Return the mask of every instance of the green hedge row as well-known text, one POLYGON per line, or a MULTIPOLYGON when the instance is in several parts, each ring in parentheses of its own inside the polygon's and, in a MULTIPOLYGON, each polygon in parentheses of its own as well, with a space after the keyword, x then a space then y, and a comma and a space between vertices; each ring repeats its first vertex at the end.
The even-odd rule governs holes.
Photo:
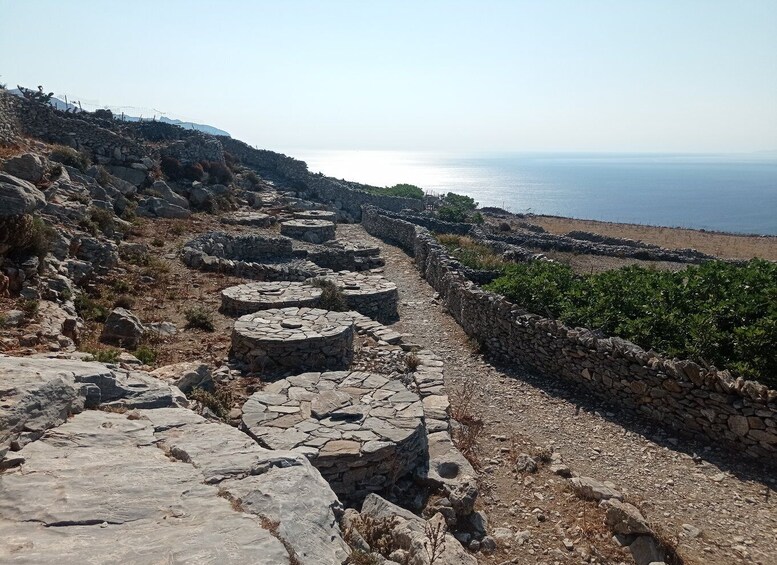
POLYGON ((509 264, 502 269, 504 274, 486 287, 535 313, 559 319, 568 325, 598 329, 611 336, 618 336, 631 341, 644 348, 729 369, 736 374, 777 388, 777 264, 757 259, 742 265, 713 261, 676 272, 656 270, 635 266, 589 275, 578 275, 566 264, 536 261, 524 264, 509 264))

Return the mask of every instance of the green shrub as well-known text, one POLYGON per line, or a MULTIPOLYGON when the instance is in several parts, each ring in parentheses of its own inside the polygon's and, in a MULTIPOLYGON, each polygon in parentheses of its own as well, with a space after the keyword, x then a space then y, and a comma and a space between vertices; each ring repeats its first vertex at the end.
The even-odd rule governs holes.
POLYGON ((74 305, 79 316, 87 321, 95 321, 104 322, 110 313, 108 308, 100 304, 86 294, 82 293, 74 299, 74 305))
POLYGON ((36 299, 24 299, 20 304, 20 309, 23 311, 25 318, 30 319, 34 318, 37 314, 39 310, 39 301, 36 299))
POLYGON ((745 378, 755 379, 777 388, 777 356, 773 347, 777 340, 777 264, 756 258, 743 265, 712 261, 677 272, 656 270, 635 266, 577 277, 567 265, 540 261, 506 266, 503 276, 485 287, 534 312, 558 318, 569 325, 586 327, 629 340, 644 348, 725 368, 745 378))
POLYGON ((437 212, 437 216, 442 220, 457 223, 466 222, 483 223, 482 216, 474 211, 479 204, 471 197, 450 192, 449 191, 443 199, 440 207, 437 212))
POLYGON ((90 161, 88 157, 75 149, 67 146, 57 145, 54 148, 49 155, 50 160, 75 168, 83 172, 89 167, 90 161))
POLYGON ((205 331, 211 332, 215 330, 215 326, 213 321, 213 317, 211 313, 203 308, 198 306, 198 307, 189 308, 184 313, 187 323, 186 327, 189 329, 201 329, 205 331))
POLYGON ((249 181, 251 185, 255 186, 259 184, 260 180, 256 173, 253 171, 249 171, 245 176, 248 181, 249 181))
POLYGON ((157 358, 157 352, 154 350, 146 346, 141 346, 134 352, 134 356, 142 362, 143 364, 148 365, 152 364, 157 358))
POLYGON ((102 348, 100 349, 90 349, 85 352, 89 353, 92 357, 91 361, 103 363, 108 363, 113 364, 117 363, 121 354, 120 350, 112 348, 102 348))
POLYGON ((134 299, 126 294, 121 294, 114 300, 113 307, 116 308, 123 308, 129 310, 133 309, 134 303, 134 299))
POLYGON ((225 388, 220 388, 212 393, 200 388, 195 388, 188 396, 189 399, 199 403, 200 407, 209 409, 220 418, 226 422, 229 418, 229 413, 232 407, 233 400, 231 392, 225 388))
POLYGON ((390 196, 419 199, 419 200, 423 199, 425 194, 423 190, 419 187, 411 184, 402 183, 389 187, 382 188, 372 191, 379 194, 390 196))

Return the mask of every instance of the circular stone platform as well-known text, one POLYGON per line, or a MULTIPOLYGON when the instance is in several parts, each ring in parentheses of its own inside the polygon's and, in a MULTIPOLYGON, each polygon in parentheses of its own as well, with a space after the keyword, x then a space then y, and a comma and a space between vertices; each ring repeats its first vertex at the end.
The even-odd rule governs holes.
POLYGON ((294 212, 294 217, 298 219, 306 219, 323 220, 332 222, 336 222, 337 215, 336 212, 325 210, 308 210, 304 211, 294 212))
POLYGON ((399 478, 411 473, 426 460, 426 444, 423 423, 423 405, 418 395, 408 390, 400 381, 380 375, 362 372, 337 371, 320 373, 316 372, 293 376, 268 385, 265 389, 252 395, 243 406, 242 426, 265 447, 276 450, 294 450, 305 454, 342 500, 360 500, 369 493, 383 490, 399 478))
POLYGON ((222 311, 227 314, 240 316, 263 310, 291 307, 314 307, 318 302, 322 293, 321 289, 308 284, 297 282, 280 281, 278 282, 261 282, 251 283, 230 287, 221 292, 222 306, 222 311))
POLYGON ((397 310, 398 292, 396 285, 380 275, 371 275, 347 271, 342 271, 319 278, 333 282, 341 291, 349 308, 378 321, 387 321, 396 320, 398 316, 397 310))
POLYGON ((245 225, 257 227, 268 227, 276 222, 276 218, 273 216, 259 212, 237 212, 232 214, 223 216, 219 219, 223 224, 241 225, 245 225))
POLYGON ((269 374, 287 371, 334 369, 344 369, 349 367, 353 356, 354 325, 352 316, 345 313, 302 307, 288 307, 288 308, 265 310, 242 316, 236 321, 232 335, 232 353, 236 359, 249 365, 251 371, 261 371, 269 374))
POLYGON ((322 243, 335 238, 336 224, 330 221, 311 219, 295 219, 282 222, 280 229, 281 234, 293 238, 314 243, 322 243))

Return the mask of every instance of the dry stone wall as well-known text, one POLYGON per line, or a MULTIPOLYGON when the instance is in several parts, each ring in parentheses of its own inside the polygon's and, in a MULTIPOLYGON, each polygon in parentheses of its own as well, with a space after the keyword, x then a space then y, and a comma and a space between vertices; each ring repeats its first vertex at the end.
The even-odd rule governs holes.
POLYGON ((704 440, 723 444, 766 461, 774 462, 777 451, 777 391, 756 382, 735 378, 726 370, 707 369, 687 360, 669 359, 618 338, 601 338, 584 328, 570 328, 557 321, 529 313, 501 296, 484 290, 464 276, 428 231, 400 219, 388 217, 376 209, 365 207, 362 218, 363 227, 371 234, 397 244, 415 257, 416 264, 427 281, 440 294, 451 314, 467 333, 483 343, 495 358, 522 366, 550 378, 563 378, 582 385, 598 396, 683 433, 704 440))

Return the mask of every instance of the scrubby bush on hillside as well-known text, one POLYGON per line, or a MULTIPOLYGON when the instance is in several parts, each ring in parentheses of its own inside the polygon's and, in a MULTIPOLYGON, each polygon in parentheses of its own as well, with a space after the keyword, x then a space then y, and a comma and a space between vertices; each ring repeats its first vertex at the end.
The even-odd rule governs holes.
POLYGON ((56 234, 53 228, 40 218, 29 215, 24 215, 19 217, 4 218, 0 220, 0 255, 5 254, 19 258, 35 256, 42 260, 49 251, 53 240, 56 234))
POLYGON ((208 180, 209 184, 220 184, 227 185, 232 182, 233 176, 230 170, 224 165, 216 161, 208 161, 210 162, 203 161, 202 164, 203 169, 208 173, 208 180))
POLYGON ((186 179, 192 181, 201 181, 204 175, 204 169, 200 163, 189 163, 184 165, 182 171, 181 176, 186 179))
POLYGON ((179 160, 173 157, 167 156, 162 156, 160 166, 163 173, 169 180, 176 180, 182 177, 183 173, 183 169, 179 160))
POLYGON ((49 156, 50 160, 64 164, 78 169, 83 172, 89 167, 90 161, 88 157, 82 153, 70 147, 59 145, 54 147, 49 156))
POLYGON ((608 335, 625 338, 646 349, 661 351, 671 356, 690 359, 728 369, 746 378, 756 379, 772 387, 777 387, 777 356, 774 345, 777 341, 777 263, 754 259, 743 265, 713 261, 677 272, 653 270, 635 266, 584 276, 575 275, 569 266, 557 263, 535 262, 505 266, 504 275, 486 287, 539 314, 558 318, 569 325, 601 330, 608 335))
POLYGON ((500 270, 505 266, 506 262, 499 254, 495 253, 485 245, 478 243, 470 237, 451 234, 441 234, 436 237, 440 243, 445 246, 449 253, 464 265, 473 269, 482 270, 500 270))

